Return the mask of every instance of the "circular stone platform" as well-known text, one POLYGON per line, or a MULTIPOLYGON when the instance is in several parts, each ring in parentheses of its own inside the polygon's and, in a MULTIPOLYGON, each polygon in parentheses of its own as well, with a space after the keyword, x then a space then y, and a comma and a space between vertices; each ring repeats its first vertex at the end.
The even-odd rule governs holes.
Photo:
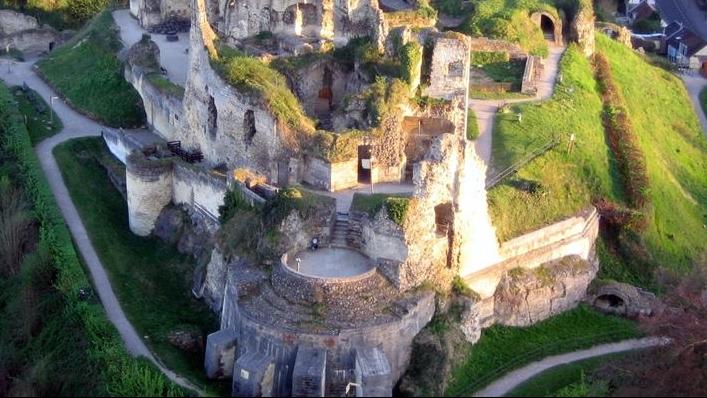
POLYGON ((308 250, 302 251, 294 255, 290 256, 287 262, 288 267, 293 271, 306 276, 317 278, 346 278, 360 275, 370 271, 373 267, 368 257, 355 250, 344 248, 332 247, 334 248, 321 248, 314 251, 308 250), (298 271, 297 264, 297 259, 300 259, 298 271))

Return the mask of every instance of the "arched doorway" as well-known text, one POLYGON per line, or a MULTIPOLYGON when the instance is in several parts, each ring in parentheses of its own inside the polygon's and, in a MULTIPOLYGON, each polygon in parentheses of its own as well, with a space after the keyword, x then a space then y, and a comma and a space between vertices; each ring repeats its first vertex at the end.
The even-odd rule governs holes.
POLYGON ((540 21, 540 26, 544 36, 546 40, 554 42, 556 41, 555 32, 555 25, 551 18, 544 14, 541 14, 540 21))

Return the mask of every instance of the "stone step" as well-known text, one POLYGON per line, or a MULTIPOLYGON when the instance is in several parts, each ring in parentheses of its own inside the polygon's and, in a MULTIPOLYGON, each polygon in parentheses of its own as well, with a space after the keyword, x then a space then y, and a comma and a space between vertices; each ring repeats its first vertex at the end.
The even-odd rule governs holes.
POLYGON ((313 311, 308 307, 299 304, 293 303, 277 294, 268 283, 266 283, 261 286, 260 296, 273 307, 278 309, 287 313, 294 313, 309 317, 313 316, 313 311))

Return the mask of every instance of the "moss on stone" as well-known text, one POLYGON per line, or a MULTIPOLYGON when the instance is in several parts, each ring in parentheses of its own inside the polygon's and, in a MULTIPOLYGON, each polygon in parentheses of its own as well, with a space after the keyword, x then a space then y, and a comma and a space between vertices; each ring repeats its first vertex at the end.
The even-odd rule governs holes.
POLYGON ((405 44, 400 50, 401 74, 401 79, 406 82, 411 86, 420 80, 422 57, 422 47, 416 42, 412 41, 405 44))

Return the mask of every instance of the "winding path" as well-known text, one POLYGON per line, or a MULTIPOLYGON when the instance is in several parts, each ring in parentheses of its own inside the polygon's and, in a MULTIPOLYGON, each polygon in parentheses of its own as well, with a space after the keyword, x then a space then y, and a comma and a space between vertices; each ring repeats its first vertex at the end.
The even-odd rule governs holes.
POLYGON ((693 75, 681 75, 682 80, 683 80, 696 113, 702 126, 703 132, 707 137, 707 116, 703 110, 701 105, 700 94, 701 90, 707 87, 707 79, 697 74, 693 75))
POLYGON ((475 397, 500 397, 506 394, 522 383, 549 369, 554 367, 604 355, 661 346, 669 344, 670 340, 665 338, 649 337, 649 338, 625 340, 620 342, 600 345, 584 350, 548 357, 544 359, 530 364, 522 368, 509 373, 494 382, 490 385, 474 394, 475 397))
MULTIPOLYGON (((96 290, 106 312, 108 318, 118 331, 127 349, 133 356, 146 358, 152 362, 173 382, 183 387, 204 395, 199 389, 187 380, 168 369, 152 354, 126 316, 113 290, 107 273, 91 242, 90 238, 67 189, 52 151, 58 145, 72 139, 83 137, 96 137, 101 135, 101 130, 111 130, 76 112, 62 100, 56 99, 57 94, 33 72, 33 62, 18 63, 13 61, 1 60, 0 67, 0 77, 8 86, 25 84, 34 90, 49 104, 50 98, 54 97, 53 106, 56 115, 61 118, 64 128, 60 133, 42 141, 35 149, 45 176, 82 257, 90 271, 96 290)), ((148 134, 146 130, 135 130, 136 134, 148 134)))
POLYGON ((475 148, 478 155, 485 162, 488 171, 491 164, 493 127, 497 111, 504 104, 509 104, 542 101, 550 98, 553 94, 556 80, 559 70, 559 62, 566 48, 563 46, 549 46, 550 53, 549 56, 545 61, 545 65, 542 75, 538 84, 538 91, 535 97, 526 99, 522 98, 502 100, 491 100, 469 99, 469 107, 475 112, 479 129, 479 136, 475 142, 475 148))

